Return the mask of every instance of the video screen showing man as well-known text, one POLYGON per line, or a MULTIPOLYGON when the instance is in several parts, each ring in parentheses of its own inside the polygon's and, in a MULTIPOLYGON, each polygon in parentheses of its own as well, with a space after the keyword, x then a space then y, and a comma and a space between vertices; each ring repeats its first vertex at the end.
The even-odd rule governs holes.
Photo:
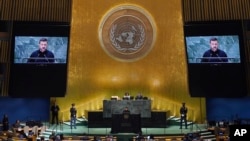
POLYGON ((54 55, 51 51, 47 49, 48 47, 48 42, 47 38, 41 38, 39 41, 39 49, 33 52, 32 53, 29 58, 27 62, 30 63, 53 63, 55 62, 54 55))
POLYGON ((199 36, 186 36, 185 39, 185 44, 187 56, 187 63, 192 64, 197 64, 201 63, 205 64, 224 63, 228 64, 229 63, 241 63, 241 57, 240 52, 241 44, 240 36, 236 35, 219 35, 207 36, 203 36, 197 35, 199 36))
POLYGON ((219 46, 218 39, 214 37, 210 39, 210 44, 209 42, 210 48, 210 49, 205 52, 204 51, 203 57, 201 61, 202 63, 211 62, 228 62, 228 60, 226 52, 222 51, 224 50, 219 49, 219 46))

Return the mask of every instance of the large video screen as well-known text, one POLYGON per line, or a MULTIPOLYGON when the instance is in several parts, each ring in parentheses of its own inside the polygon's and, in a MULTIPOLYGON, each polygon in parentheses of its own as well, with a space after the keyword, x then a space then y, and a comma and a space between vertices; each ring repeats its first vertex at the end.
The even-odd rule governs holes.
POLYGON ((188 63, 239 63, 241 62, 240 55, 240 49, 239 36, 237 35, 221 35, 217 36, 187 36, 185 37, 186 45, 187 57, 188 63))
POLYGON ((15 36, 14 55, 14 63, 61 63, 65 64, 67 59, 68 41, 68 37, 63 37, 55 36, 57 37, 31 36, 15 36))
POLYGON ((9 91, 9 95, 13 97, 61 97, 65 96, 67 86, 68 58, 70 35, 70 23, 64 22, 41 22, 37 21, 31 22, 19 21, 15 21, 12 26, 11 51, 9 91))
POLYGON ((186 51, 187 69, 188 78, 189 92, 192 97, 241 97, 247 95, 245 64, 245 52, 244 41, 243 26, 242 21, 234 20, 236 21, 206 21, 188 22, 184 24, 184 39, 185 43, 184 47, 186 51))

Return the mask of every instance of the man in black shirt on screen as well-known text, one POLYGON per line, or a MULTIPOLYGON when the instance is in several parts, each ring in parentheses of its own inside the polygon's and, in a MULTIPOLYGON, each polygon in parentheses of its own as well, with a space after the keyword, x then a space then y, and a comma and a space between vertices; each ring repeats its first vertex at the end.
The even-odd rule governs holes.
POLYGON ((28 63, 53 63, 55 62, 54 55, 52 52, 47 49, 48 44, 48 40, 45 38, 41 38, 39 41, 39 49, 35 51, 31 54, 29 60, 28 58, 28 63))
POLYGON ((227 54, 223 51, 218 48, 219 45, 218 40, 217 38, 211 38, 210 41, 210 49, 206 51, 203 55, 203 57, 201 61, 203 63, 212 62, 217 63, 215 62, 219 63, 228 62, 227 54))

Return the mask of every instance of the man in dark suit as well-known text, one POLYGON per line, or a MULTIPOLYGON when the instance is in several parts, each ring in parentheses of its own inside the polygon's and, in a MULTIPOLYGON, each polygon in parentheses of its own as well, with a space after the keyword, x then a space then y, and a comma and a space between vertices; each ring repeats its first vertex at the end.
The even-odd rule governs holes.
POLYGON ((210 49, 206 51, 203 55, 203 59, 201 61, 202 63, 213 62, 228 62, 228 60, 226 52, 223 52, 225 51, 219 49, 218 46, 219 46, 218 39, 216 38, 211 38, 210 41, 210 49))
POLYGON ((52 52, 47 49, 48 47, 48 39, 44 38, 41 38, 39 41, 39 49, 38 49, 31 54, 29 60, 28 58, 28 63, 53 63, 55 62, 54 55, 52 52))
POLYGON ((58 105, 57 106, 56 102, 54 102, 53 105, 52 104, 50 111, 51 109, 52 119, 52 124, 56 123, 54 122, 56 121, 57 126, 58 124, 58 114, 60 109, 58 105))
POLYGON ((4 114, 2 121, 3 127, 3 131, 8 131, 9 129, 9 119, 7 114, 4 114))
POLYGON ((75 104, 73 103, 71 108, 70 109, 70 116, 71 120, 70 125, 72 130, 73 125, 76 130, 76 119, 77 111, 75 107, 75 104))
POLYGON ((130 112, 128 108, 129 107, 125 107, 124 111, 123 109, 123 114, 130 114, 130 112))
POLYGON ((143 97, 141 93, 138 93, 138 94, 135 99, 138 100, 143 99, 143 97))
POLYGON ((187 128, 187 114, 188 110, 186 106, 185 107, 185 103, 182 103, 182 107, 180 109, 181 118, 180 121, 181 119, 180 124, 180 129, 182 129, 182 126, 184 120, 186 130, 187 128))

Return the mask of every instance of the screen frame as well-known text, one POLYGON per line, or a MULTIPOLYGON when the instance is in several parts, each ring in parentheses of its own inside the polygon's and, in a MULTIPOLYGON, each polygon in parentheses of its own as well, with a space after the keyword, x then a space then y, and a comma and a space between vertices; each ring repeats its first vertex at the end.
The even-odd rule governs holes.
POLYGON ((70 47, 70 24, 67 22, 41 22, 35 21, 31 22, 21 21, 17 21, 13 23, 13 31, 11 41, 11 64, 20 65, 25 65, 23 64, 40 66, 55 65, 67 64, 68 62, 69 53, 70 47), (15 63, 14 58, 15 60, 15 44, 16 40, 14 39, 18 36, 21 36, 26 37, 30 36, 37 37, 67 37, 68 41, 67 40, 66 58, 65 63, 15 63))
POLYGON ((208 21, 190 22, 186 22, 184 25, 184 43, 186 58, 187 64, 192 65, 212 65, 219 66, 224 65, 245 64, 244 44, 243 26, 241 21, 239 20, 232 21, 228 20, 230 21, 208 21), (240 63, 220 63, 216 62, 212 63, 190 63, 188 60, 188 53, 187 46, 186 37, 191 37, 208 36, 212 36, 210 37, 217 36, 230 36, 233 35, 238 36, 239 44, 240 63))
MULTIPOLYGON (((22 64, 31 63, 31 62, 27 62, 30 58, 30 56, 33 52, 38 50, 39 46, 39 40, 43 38, 48 40, 48 48, 47 50, 51 51, 54 55, 53 61, 54 60, 55 60, 54 64, 66 64, 67 62, 68 53, 69 43, 69 37, 63 36, 23 36, 15 36, 14 43, 14 52, 13 63, 16 64, 22 64), (22 41, 22 44, 26 44, 25 43, 28 45, 22 47, 21 49, 23 50, 22 54, 25 54, 26 56, 23 55, 19 58, 17 58, 17 50, 20 50, 20 48, 17 43, 19 38, 23 38, 25 41, 29 40, 29 43, 25 42, 23 43, 22 41), (58 49, 62 51, 62 56, 58 57, 60 55, 56 55, 57 53, 56 51, 52 51, 58 49), (61 40, 60 47, 57 47, 58 45, 54 43, 57 40, 61 40), (26 60, 22 62, 21 62, 17 60, 21 60, 19 59, 26 60), (30 42, 32 42, 32 45, 30 45, 30 42), (34 47, 31 49, 30 49, 31 47, 30 46, 34 47), (67 42, 63 44, 62 42, 67 42), (54 45, 49 45, 52 44, 54 45), (26 53, 29 52, 28 54, 26 53), (61 60, 63 61, 60 61, 61 60)), ((34 64, 49 63, 51 62, 32 62, 33 65, 34 64)))
POLYGON ((191 97, 220 98, 225 98, 245 97, 247 94, 247 89, 246 70, 245 49, 243 29, 243 25, 242 21, 238 20, 231 21, 212 21, 192 22, 188 22, 184 24, 184 40, 185 44, 184 46, 186 54, 187 72, 188 81, 189 93, 191 97), (217 35, 238 35, 239 39, 240 63, 188 63, 187 49, 186 44, 185 37, 190 36, 215 36, 217 35))
POLYGON ((187 61, 189 64, 204 63, 211 63, 209 64, 216 63, 240 63, 241 61, 239 37, 238 35, 215 35, 211 36, 185 36, 185 44, 187 57, 187 61), (227 56, 226 58, 220 56, 215 56, 216 53, 211 52, 210 45, 210 40, 214 40, 217 39, 218 43, 218 49, 225 53, 227 56), (236 41, 229 44, 224 42, 223 42, 225 38, 232 40, 230 41, 236 41), (211 62, 203 62, 201 61, 205 58, 206 59, 211 59, 211 62), (208 53, 208 51, 210 52, 210 56, 206 57, 203 57, 204 53, 208 53), (191 53, 192 54, 195 54, 189 51, 191 50, 197 53, 192 57, 191 53), (198 48, 194 44, 196 43, 200 45, 198 48), (215 55, 213 57, 209 57, 213 54, 215 55), (226 60, 222 60, 225 59, 229 62, 223 62, 226 60), (218 60, 220 61, 215 61, 213 60, 218 60), (228 50, 231 49, 231 51, 228 50), (193 49, 194 48, 195 48, 197 49, 193 49), (202 53, 201 51, 202 49, 202 53))
POLYGON ((15 21, 12 26, 11 47, 10 68, 9 91, 9 95, 12 97, 33 97, 31 98, 37 97, 41 98, 42 97, 63 97, 66 95, 67 87, 68 68, 68 64, 70 45, 70 23, 66 22, 41 22, 37 21, 33 22, 19 21, 15 21), (14 63, 14 53, 15 37, 17 36, 41 36, 46 37, 50 36, 59 37, 68 37, 68 43, 66 63, 57 63, 59 64, 51 63, 22 63, 18 64, 14 63))

